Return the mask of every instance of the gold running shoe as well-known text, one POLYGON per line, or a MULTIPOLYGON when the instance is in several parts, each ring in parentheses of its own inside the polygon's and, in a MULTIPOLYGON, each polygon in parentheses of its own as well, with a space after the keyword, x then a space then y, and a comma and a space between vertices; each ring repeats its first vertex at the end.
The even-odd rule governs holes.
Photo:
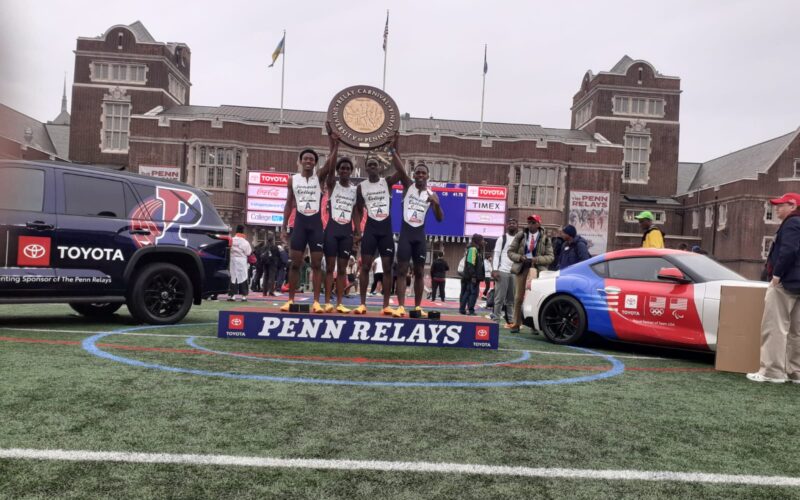
POLYGON ((351 312, 351 309, 348 308, 341 304, 340 304, 335 308, 335 312, 342 314, 347 314, 351 312))
POLYGON ((392 315, 398 318, 403 317, 407 315, 405 308, 402 306, 398 306, 394 311, 392 315))
POLYGON ((394 315, 395 311, 394 309, 389 306, 387 306, 383 308, 382 313, 384 315, 390 316, 394 315))
POLYGON ((334 312, 335 309, 333 305, 331 304, 326 304, 324 307, 324 312, 326 313, 330 313, 334 312))
POLYGON ((292 300, 288 300, 284 305, 280 307, 280 311, 284 312, 288 312, 290 310, 290 306, 294 303, 293 302, 292 300))
POLYGON ((324 313, 325 311, 319 303, 315 301, 312 306, 311 308, 311 312, 314 313, 324 313))
POLYGON ((353 310, 353 314, 358 315, 364 315, 368 312, 364 304, 360 304, 357 308, 353 310))
POLYGON ((416 306, 418 307, 415 307, 415 311, 419 311, 421 319, 422 318, 427 318, 428 316, 427 312, 425 312, 420 306, 416 306))

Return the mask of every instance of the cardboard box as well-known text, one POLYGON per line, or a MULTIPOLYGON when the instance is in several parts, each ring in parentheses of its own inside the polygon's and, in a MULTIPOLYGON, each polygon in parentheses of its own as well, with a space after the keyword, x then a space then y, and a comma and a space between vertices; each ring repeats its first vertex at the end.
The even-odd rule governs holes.
POLYGON ((758 371, 759 367, 761 338, 761 320, 763 315, 766 287, 722 286, 720 296, 719 322, 715 366, 716 370, 740 373, 748 373, 758 371))

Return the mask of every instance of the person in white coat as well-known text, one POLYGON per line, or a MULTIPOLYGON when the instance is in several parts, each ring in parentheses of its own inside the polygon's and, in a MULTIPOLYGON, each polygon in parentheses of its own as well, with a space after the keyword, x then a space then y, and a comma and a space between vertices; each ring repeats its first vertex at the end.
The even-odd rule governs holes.
POLYGON ((248 292, 248 257, 252 252, 252 248, 245 235, 243 225, 238 225, 231 244, 230 259, 229 267, 231 283, 229 293, 228 301, 246 301, 248 292))

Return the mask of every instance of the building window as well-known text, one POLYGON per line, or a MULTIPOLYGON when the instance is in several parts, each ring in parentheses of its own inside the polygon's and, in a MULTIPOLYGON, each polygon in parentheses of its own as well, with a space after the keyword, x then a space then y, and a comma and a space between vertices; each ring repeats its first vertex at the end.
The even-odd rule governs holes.
MULTIPOLYGON (((635 210, 631 209, 629 210, 625 210, 623 216, 625 222, 630 223, 637 223, 638 221, 635 217, 641 210, 635 210)), ((654 224, 664 224, 666 221, 666 212, 657 210, 650 210, 654 217, 654 224)))
POLYGON ((664 111, 665 103, 663 99, 645 98, 622 96, 615 96, 613 100, 613 114, 620 114, 664 118, 664 111))
POLYGON ((585 123, 590 119, 591 115, 592 101, 589 101, 582 106, 576 111, 575 118, 575 128, 577 128, 585 123))
POLYGON ((128 83, 137 84, 146 84, 146 80, 147 66, 142 64, 128 64, 101 62, 93 62, 91 65, 91 73, 90 77, 91 81, 96 82, 128 83))
POLYGON ((624 161, 623 182, 647 183, 648 179, 650 146, 650 135, 640 135, 626 134, 624 137, 624 161))
POLYGON ((726 227, 727 221, 727 215, 728 207, 727 203, 719 206, 718 212, 717 231, 722 230, 726 227))
POLYGON ((196 185, 199 187, 232 190, 243 190, 244 150, 239 148, 210 146, 195 146, 196 157, 197 179, 196 185))
POLYGON ((778 224, 782 221, 779 220, 775 211, 775 205, 766 200, 765 205, 765 209, 764 222, 768 224, 778 224))
POLYGON ((103 102, 103 107, 101 137, 101 150, 105 152, 125 153, 128 151, 129 135, 129 122, 131 105, 126 102, 103 102))
POLYGON ((699 210, 693 210, 692 213, 692 229, 695 230, 699 229, 699 210))
MULTIPOLYGON (((413 178, 414 166, 421 163, 426 165, 429 170, 429 180, 439 182, 457 182, 457 179, 454 179, 456 172, 455 163, 450 161, 444 161, 412 160, 407 162, 407 167, 409 175, 413 178)), ((356 176, 355 171, 352 175, 356 176)))
POLYGON ((449 182, 452 180, 453 174, 453 165, 449 162, 436 162, 432 164, 428 164, 430 169, 430 173, 429 178, 434 181, 449 182))
POLYGON ((708 205, 705 209, 704 225, 707 229, 708 228, 712 227, 713 223, 714 215, 713 207, 708 205))
POLYGON ((514 187, 513 200, 517 207, 558 208, 559 196, 561 192, 561 169, 557 167, 529 166, 515 166, 514 171, 514 187))
POLYGON ((169 83, 169 93, 176 98, 176 99, 180 104, 184 104, 185 102, 186 87, 176 78, 171 74, 168 75, 169 83))
POLYGON ((764 236, 762 240, 762 249, 761 256, 763 260, 766 260, 769 254, 769 252, 774 241, 774 236, 764 236))
POLYGON ((793 177, 798 178, 800 178, 800 158, 796 159, 794 159, 793 172, 793 177))

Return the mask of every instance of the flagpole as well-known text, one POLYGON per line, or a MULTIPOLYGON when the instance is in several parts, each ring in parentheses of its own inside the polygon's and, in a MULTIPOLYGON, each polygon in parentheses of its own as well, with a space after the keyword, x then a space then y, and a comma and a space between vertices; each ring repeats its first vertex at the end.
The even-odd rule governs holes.
POLYGON ((383 89, 385 92, 387 60, 388 48, 388 27, 389 15, 389 11, 387 8, 387 14, 385 31, 384 36, 384 59, 383 74, 383 78, 382 91, 383 89))
POLYGON ((282 125, 284 121, 284 92, 285 70, 285 58, 286 60, 285 49, 286 45, 285 41, 286 35, 286 31, 284 28, 283 33, 283 45, 282 50, 283 54, 282 63, 281 91, 280 112, 280 124, 282 125))
POLYGON ((485 43, 485 56, 484 61, 483 82, 482 87, 481 108, 480 123, 479 132, 479 136, 482 137, 483 131, 484 113, 485 91, 486 72, 487 56, 487 46, 485 43))

